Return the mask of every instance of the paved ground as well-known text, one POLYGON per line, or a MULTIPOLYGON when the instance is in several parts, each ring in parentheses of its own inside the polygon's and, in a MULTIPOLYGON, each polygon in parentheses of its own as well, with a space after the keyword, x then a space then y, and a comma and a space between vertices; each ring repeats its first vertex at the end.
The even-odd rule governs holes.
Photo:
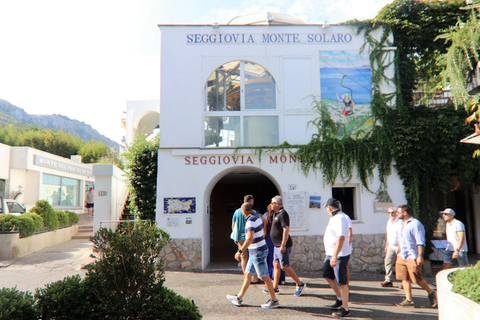
MULTIPOLYGON (((287 284, 280 287, 279 299, 282 308, 270 310, 262 310, 259 306, 267 300, 268 296, 262 293, 265 285, 252 285, 244 298, 244 307, 238 308, 225 299, 226 294, 237 294, 243 278, 238 269, 217 270, 198 273, 190 272, 165 272, 165 285, 181 295, 195 301, 205 319, 331 319, 331 310, 325 306, 334 303, 333 293, 325 281, 316 275, 301 275, 307 286, 302 297, 294 297, 295 286, 288 277, 287 284)), ((60 280, 69 275, 79 274, 83 276, 86 271, 80 268, 91 261, 92 245, 88 239, 78 239, 54 246, 14 261, 0 261, 0 287, 16 287, 20 290, 33 292, 38 288, 54 281, 60 280)), ((403 309, 394 305, 404 298, 403 290, 397 288, 382 288, 377 284, 384 279, 381 274, 352 274, 351 287, 351 319, 400 319, 431 320, 439 318, 437 309, 430 308, 426 292, 415 285, 413 292, 416 305, 415 309, 403 309)), ((434 277, 428 277, 427 282, 434 283, 434 277)), ((80 223, 87 224, 92 222, 81 219, 80 223)))

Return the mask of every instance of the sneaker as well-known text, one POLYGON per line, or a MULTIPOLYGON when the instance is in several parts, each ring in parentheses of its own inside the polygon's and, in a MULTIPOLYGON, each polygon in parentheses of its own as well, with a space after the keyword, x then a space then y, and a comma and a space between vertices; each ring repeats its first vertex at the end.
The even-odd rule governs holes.
POLYGON ((393 287, 393 283, 390 281, 386 281, 378 283, 383 287, 393 287))
POLYGON ((337 309, 341 307, 342 306, 342 302, 343 301, 336 299, 335 303, 331 305, 328 306, 332 309, 337 309))
POLYGON ((397 306, 404 307, 408 307, 413 308, 415 307, 414 302, 410 301, 406 299, 401 302, 396 304, 397 306))
POLYGON ((227 295, 226 298, 233 304, 237 306, 241 306, 242 304, 242 300, 240 299, 238 299, 237 295, 227 295))
POLYGON ((278 308, 279 306, 279 301, 277 300, 268 299, 266 303, 261 305, 261 308, 265 309, 269 309, 278 308))
POLYGON ((302 284, 296 286, 296 290, 294 294, 294 296, 298 297, 299 296, 301 295, 305 286, 305 283, 302 282, 302 284))
POLYGON ((433 290, 432 293, 428 294, 428 299, 429 297, 430 303, 432 308, 436 308, 437 306, 437 294, 436 290, 433 290))
MULTIPOLYGON (((264 289, 263 292, 265 294, 269 294, 269 293, 268 289, 264 289)), ((275 293, 279 293, 279 289, 277 288, 278 289, 274 289, 274 291, 275 293)))
POLYGON ((346 310, 346 309, 342 307, 337 311, 332 313, 332 316, 337 317, 345 317, 350 315, 350 310, 346 310))

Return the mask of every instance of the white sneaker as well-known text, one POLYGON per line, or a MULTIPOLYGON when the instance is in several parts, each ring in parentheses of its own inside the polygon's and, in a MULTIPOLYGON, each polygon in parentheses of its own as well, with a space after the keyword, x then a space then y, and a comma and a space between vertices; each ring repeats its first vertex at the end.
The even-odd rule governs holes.
POLYGON ((238 299, 237 295, 227 295, 226 298, 233 304, 239 307, 242 305, 242 300, 240 299, 238 299))
POLYGON ((266 303, 261 305, 262 308, 265 309, 269 309, 278 308, 279 306, 279 301, 277 300, 273 301, 272 299, 268 299, 266 303))

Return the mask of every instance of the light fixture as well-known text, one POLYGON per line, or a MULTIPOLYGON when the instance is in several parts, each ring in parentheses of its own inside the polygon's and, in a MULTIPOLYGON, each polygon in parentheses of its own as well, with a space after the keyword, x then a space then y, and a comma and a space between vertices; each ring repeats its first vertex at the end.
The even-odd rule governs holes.
POLYGON ((217 22, 213 22, 212 24, 212 28, 217 29, 219 29, 219 23, 217 22))
POLYGON ((329 21, 325 21, 322 27, 325 28, 329 28, 330 26, 329 21))

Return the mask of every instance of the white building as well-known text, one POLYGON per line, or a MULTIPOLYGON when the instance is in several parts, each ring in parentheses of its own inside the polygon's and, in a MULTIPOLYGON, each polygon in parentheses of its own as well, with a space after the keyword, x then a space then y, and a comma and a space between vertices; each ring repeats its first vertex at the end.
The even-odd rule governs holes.
MULTIPOLYGON (((359 51, 365 42, 363 34, 357 35, 357 28, 352 26, 307 25, 299 19, 284 15, 268 14, 236 18, 227 25, 160 25, 161 41, 160 149, 158 158, 157 221, 159 226, 167 231, 173 240, 173 245, 167 252, 167 269, 204 269, 211 263, 233 261, 235 246, 230 238, 232 213, 242 204, 244 194, 254 194, 256 210, 264 212, 273 195, 282 195, 291 219, 291 233, 294 243, 292 258, 294 268, 307 271, 319 270, 321 265, 322 237, 329 217, 325 210, 315 207, 334 196, 340 199, 344 209, 353 219, 356 249, 353 270, 376 270, 382 268, 387 206, 406 203, 402 182, 394 170, 387 180, 389 198, 386 203, 378 203, 377 195, 366 190, 355 175, 346 185, 340 178, 334 186, 324 185, 322 172, 303 174, 296 159, 287 152, 257 152, 252 148, 236 150, 240 147, 277 146, 286 141, 291 144, 307 144, 316 130, 307 123, 317 117, 312 110, 312 95, 329 105, 334 118, 353 127, 371 120, 371 73, 368 55, 359 51), (343 99, 353 98, 355 105, 353 112, 348 113, 343 99)), ((380 190, 379 178, 373 178, 369 186, 371 190, 380 190)), ((395 89, 385 84, 382 92, 391 92, 395 89)), ((387 76, 392 77, 394 69, 389 67, 387 76)), ((393 60, 393 51, 387 57, 393 60)), ((382 35, 380 30, 374 36, 382 35)))
POLYGON ((38 200, 47 200, 54 209, 83 212, 84 198, 87 189, 94 186, 93 164, 82 164, 78 156, 68 159, 29 147, 16 147, 0 144, 0 197, 10 198, 13 193, 21 193, 16 199, 29 209, 35 205, 38 200))

